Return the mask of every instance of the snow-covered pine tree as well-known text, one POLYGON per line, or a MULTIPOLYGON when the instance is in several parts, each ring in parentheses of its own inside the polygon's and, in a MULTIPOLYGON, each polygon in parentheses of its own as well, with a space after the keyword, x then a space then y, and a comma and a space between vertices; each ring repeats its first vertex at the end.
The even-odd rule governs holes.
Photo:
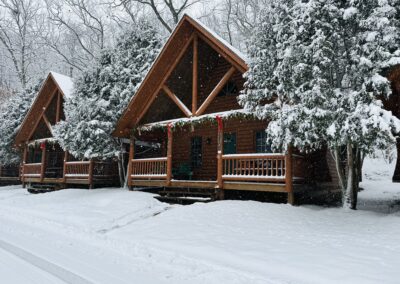
POLYGON ((37 83, 16 94, 8 99, 0 108, 0 165, 19 165, 21 158, 21 154, 14 146, 14 140, 20 126, 31 106, 44 80, 38 80, 37 83))
MULTIPOLYGON (((119 139, 114 139, 111 135, 117 121, 136 91, 159 51, 161 44, 156 30, 148 24, 144 23, 131 31, 127 32, 118 39, 115 47, 103 50, 99 58, 75 81, 73 97, 64 104, 66 120, 58 124, 54 129, 54 134, 62 147, 67 150, 75 157, 93 159, 117 158, 121 161, 121 149, 122 145, 119 139)), ((122 177, 124 173, 120 172, 122 177)))
POLYGON ((239 101, 245 108, 253 111, 261 118, 269 118, 270 122, 267 128, 269 138, 275 148, 285 149, 291 145, 303 151, 311 151, 328 144, 335 159, 343 194, 343 207, 356 209, 361 157, 376 147, 382 147, 395 141, 394 133, 400 131, 400 121, 382 108, 382 103, 377 99, 377 95, 390 95, 390 85, 387 79, 381 75, 383 71, 400 62, 400 40, 399 18, 395 16, 400 6, 399 0, 380 1, 376 0, 350 1, 328 0, 275 0, 263 11, 261 23, 256 29, 249 45, 251 59, 249 72, 245 76, 247 80, 239 101), (266 104, 267 100, 274 103, 266 104))

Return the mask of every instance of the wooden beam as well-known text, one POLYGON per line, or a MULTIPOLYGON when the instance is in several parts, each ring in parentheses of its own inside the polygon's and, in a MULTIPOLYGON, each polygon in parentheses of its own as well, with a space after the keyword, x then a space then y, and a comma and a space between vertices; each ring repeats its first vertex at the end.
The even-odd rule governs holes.
POLYGON ((173 141, 172 126, 170 125, 168 125, 168 133, 167 152, 167 185, 168 187, 171 183, 172 177, 172 145, 173 141))
POLYGON ((43 181, 45 177, 46 160, 46 142, 43 142, 42 152, 41 163, 41 167, 40 182, 44 182, 43 181))
POLYGON ((62 93, 58 92, 57 97, 57 102, 56 117, 56 122, 57 124, 60 120, 61 110, 61 103, 62 105, 61 98, 61 94, 62 93))
POLYGON ((50 132, 51 133, 53 133, 51 124, 50 123, 50 122, 47 117, 46 114, 42 114, 44 115, 42 117, 46 125, 50 132))
POLYGON ((89 175, 88 179, 89 189, 93 189, 93 181, 94 167, 94 163, 93 159, 91 159, 89 165, 89 175))
POLYGON ((198 89, 198 38, 197 34, 194 38, 193 43, 193 57, 192 84, 192 113, 196 113, 197 109, 198 89))
POLYGON ((129 189, 131 189, 132 185, 132 172, 133 166, 132 161, 134 158, 135 143, 135 139, 132 137, 130 142, 129 157, 128 168, 128 172, 127 179, 128 177, 127 184, 129 189))
POLYGON ((153 102, 156 96, 171 74, 184 55, 187 49, 192 42, 194 38, 195 34, 192 34, 189 39, 185 44, 184 46, 177 56, 174 61, 170 66, 166 73, 160 82, 160 83, 156 89, 156 90, 151 96, 147 102, 147 103, 143 108, 142 112, 138 115, 136 119, 135 124, 138 124, 140 120, 144 115, 147 111, 153 102))
POLYGON ((217 177, 218 197, 220 200, 224 199, 223 182, 223 177, 222 179, 223 173, 223 157, 222 159, 223 153, 223 145, 224 141, 223 136, 223 122, 221 117, 217 116, 218 129, 217 140, 217 177))
POLYGON ((235 67, 232 66, 223 77, 213 90, 200 107, 195 114, 195 116, 198 116, 203 114, 206 109, 211 103, 218 94, 223 88, 234 73, 236 71, 235 67))
POLYGON ((292 205, 294 204, 294 200, 293 183, 293 172, 292 153, 292 148, 293 147, 289 146, 285 158, 285 169, 286 167, 285 174, 285 178, 286 190, 288 193, 288 203, 292 205))
POLYGON ((23 186, 25 189, 25 181, 24 170, 27 159, 28 151, 28 146, 26 145, 24 145, 23 159, 22 164, 22 172, 21 174, 23 186))
POLYGON ((166 94, 168 95, 187 117, 191 117, 192 115, 192 113, 184 104, 169 88, 165 85, 162 86, 164 87, 162 87, 166 94))

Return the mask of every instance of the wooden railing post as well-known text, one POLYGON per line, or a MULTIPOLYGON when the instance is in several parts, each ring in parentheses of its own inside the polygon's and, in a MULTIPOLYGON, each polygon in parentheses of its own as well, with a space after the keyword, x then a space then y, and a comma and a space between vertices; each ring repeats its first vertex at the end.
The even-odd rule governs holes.
POLYGON ((67 166, 68 158, 68 151, 65 151, 64 154, 63 170, 63 183, 66 183, 67 166))
POLYGON ((128 179, 127 182, 128 187, 131 191, 132 185, 132 178, 133 162, 132 162, 134 158, 135 144, 135 139, 132 137, 130 141, 129 158, 128 167, 127 172, 128 170, 127 179, 128 179))
POLYGON ((172 128, 172 124, 168 124, 167 129, 168 127, 168 132, 167 151, 167 178, 166 185, 169 186, 171 185, 172 175, 172 147, 173 139, 172 128))
POLYGON ((285 180, 286 188, 288 195, 288 203, 292 205, 294 204, 293 182, 293 168, 292 151, 293 151, 291 146, 289 146, 287 150, 287 153, 285 157, 285 180))
POLYGON ((46 160, 46 142, 42 142, 40 146, 42 151, 41 164, 40 183, 41 182, 43 182, 45 176, 46 160))
POLYGON ((26 184, 25 183, 25 177, 24 173, 25 171, 25 166, 27 159, 28 150, 28 146, 26 145, 24 145, 23 159, 22 162, 21 176, 21 180, 23 188, 25 188, 26 184))
POLYGON ((89 189, 93 189, 93 175, 94 167, 94 163, 93 159, 91 159, 89 165, 89 171, 88 169, 89 173, 88 172, 89 176, 88 179, 89 185, 89 189))
POLYGON ((224 144, 223 137, 223 125, 222 118, 219 116, 216 117, 218 125, 217 147, 217 178, 218 198, 220 199, 224 199, 223 180, 223 176, 222 178, 223 172, 223 142, 224 144))

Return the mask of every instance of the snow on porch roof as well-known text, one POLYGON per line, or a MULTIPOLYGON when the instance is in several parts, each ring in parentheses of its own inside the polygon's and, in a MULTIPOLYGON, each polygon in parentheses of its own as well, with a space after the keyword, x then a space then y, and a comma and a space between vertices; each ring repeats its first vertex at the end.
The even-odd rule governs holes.
POLYGON ((50 73, 56 82, 58 86, 66 98, 70 98, 72 96, 73 88, 73 80, 72 78, 62 74, 51 71, 50 73))
POLYGON ((142 131, 150 131, 157 128, 161 128, 166 127, 170 125, 173 127, 179 125, 183 126, 192 124, 201 123, 207 121, 215 120, 217 116, 223 118, 221 119, 226 119, 242 117, 249 117, 256 118, 253 112, 248 111, 244 109, 238 109, 236 110, 232 110, 215 113, 201 115, 196 117, 186 117, 168 120, 158 122, 150 123, 143 125, 138 128, 142 131))

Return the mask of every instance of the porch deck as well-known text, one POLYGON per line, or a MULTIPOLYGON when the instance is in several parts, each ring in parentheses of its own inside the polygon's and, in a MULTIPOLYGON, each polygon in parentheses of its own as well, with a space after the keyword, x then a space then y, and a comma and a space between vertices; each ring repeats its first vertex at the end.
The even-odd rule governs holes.
POLYGON ((294 187, 302 184, 305 178, 304 169, 304 160, 302 156, 292 154, 291 148, 288 153, 270 154, 257 153, 225 155, 218 155, 217 160, 218 168, 216 180, 182 180, 174 179, 172 175, 172 159, 169 157, 138 159, 131 159, 129 167, 130 178, 128 182, 130 187, 155 187, 178 188, 194 188, 215 189, 223 194, 223 190, 239 190, 250 191, 287 193, 289 202, 293 202, 294 187))

